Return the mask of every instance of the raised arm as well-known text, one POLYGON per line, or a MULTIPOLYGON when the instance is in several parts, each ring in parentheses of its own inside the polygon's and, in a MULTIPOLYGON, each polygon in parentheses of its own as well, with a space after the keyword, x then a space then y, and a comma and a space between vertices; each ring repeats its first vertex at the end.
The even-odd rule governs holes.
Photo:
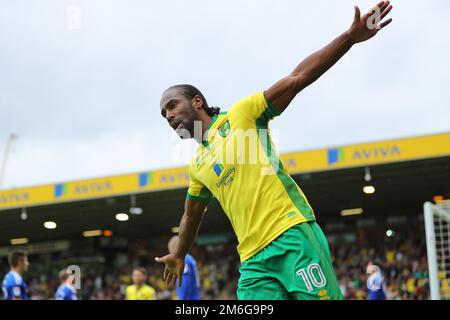
POLYGON ((154 258, 158 262, 165 263, 165 268, 163 278, 167 284, 174 284, 178 275, 179 285, 182 285, 182 276, 184 269, 185 262, 184 261, 186 255, 194 243, 206 206, 206 202, 191 199, 187 198, 185 204, 185 211, 180 222, 179 239, 176 251, 160 258, 154 258))
POLYGON ((264 92, 266 100, 272 104, 280 113, 284 111, 297 94, 315 81, 335 64, 341 57, 345 55, 354 44, 365 41, 375 36, 379 31, 390 23, 392 19, 383 20, 391 10, 392 6, 389 1, 381 1, 381 2, 368 12, 368 13, 361 17, 359 8, 355 5, 355 13, 354 20, 350 28, 325 47, 306 58, 299 64, 291 74, 276 83, 270 88, 264 92))

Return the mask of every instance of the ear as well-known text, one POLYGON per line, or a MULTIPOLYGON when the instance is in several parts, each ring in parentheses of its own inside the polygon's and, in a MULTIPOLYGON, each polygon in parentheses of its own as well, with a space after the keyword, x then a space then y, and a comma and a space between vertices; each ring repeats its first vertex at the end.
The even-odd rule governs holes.
POLYGON ((198 95, 196 95, 192 100, 192 105, 196 111, 201 111, 199 110, 203 109, 203 102, 202 98, 198 95))

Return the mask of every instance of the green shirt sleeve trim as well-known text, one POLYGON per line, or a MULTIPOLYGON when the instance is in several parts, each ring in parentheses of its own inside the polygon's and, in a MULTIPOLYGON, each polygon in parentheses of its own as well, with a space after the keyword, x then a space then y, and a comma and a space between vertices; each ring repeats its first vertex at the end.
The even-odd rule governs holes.
MULTIPOLYGON (((214 115, 212 118, 212 120, 206 131, 206 132, 210 130, 213 125, 217 120, 219 115, 221 115, 225 113, 221 113, 218 115, 214 115)), ((208 137, 207 135, 206 140, 203 140, 202 143, 205 147, 209 147, 209 144, 208 137)))
POLYGON ((313 220, 315 219, 313 210, 302 193, 300 193, 295 182, 283 168, 283 164, 277 153, 273 151, 269 135, 267 131, 266 110, 256 121, 258 136, 261 141, 262 147, 268 158, 275 172, 287 193, 293 203, 304 217, 309 221, 313 220))
POLYGON ((212 197, 208 197, 194 196, 188 193, 187 194, 186 198, 189 199, 203 202, 208 203, 212 200, 212 197))
POLYGON ((272 116, 272 118, 279 116, 281 113, 272 103, 268 102, 267 101, 268 107, 268 109, 270 113, 272 116))
POLYGON ((258 117, 257 121, 263 121, 267 122, 280 115, 281 113, 272 103, 267 100, 264 94, 263 93, 264 99, 266 102, 267 106, 260 116, 258 117))

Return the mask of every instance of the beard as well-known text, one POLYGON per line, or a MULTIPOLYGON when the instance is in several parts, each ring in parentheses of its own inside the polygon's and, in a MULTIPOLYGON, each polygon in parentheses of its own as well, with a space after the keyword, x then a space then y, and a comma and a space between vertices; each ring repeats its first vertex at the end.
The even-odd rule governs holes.
POLYGON ((189 111, 188 113, 185 118, 185 119, 182 120, 182 128, 181 132, 178 133, 181 138, 184 139, 194 138, 194 125, 196 120, 198 120, 198 117, 191 103, 190 105, 189 111))

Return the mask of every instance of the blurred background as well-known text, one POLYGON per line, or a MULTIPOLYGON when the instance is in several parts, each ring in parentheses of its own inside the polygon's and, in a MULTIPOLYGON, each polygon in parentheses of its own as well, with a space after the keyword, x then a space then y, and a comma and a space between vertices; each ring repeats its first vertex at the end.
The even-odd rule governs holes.
MULTIPOLYGON (((292 71, 301 60, 345 31, 352 24, 354 1, 221 1, 112 1, 18 0, 0 2, 0 236, 0 277, 8 271, 7 252, 20 248, 29 251, 30 269, 24 276, 33 299, 51 299, 58 285, 57 272, 68 265, 80 265, 83 279, 79 299, 122 299, 133 267, 140 266, 149 270, 149 284, 156 289, 158 299, 177 298, 173 289, 165 286, 161 278, 163 267, 153 262, 155 256, 167 253, 167 241, 175 232, 182 214, 188 181, 187 167, 197 143, 181 141, 160 115, 159 104, 162 91, 177 83, 190 83, 201 89, 209 103, 227 110, 236 100, 268 87, 292 71)), ((272 121, 272 131, 286 166, 306 195, 328 239, 341 288, 347 299, 366 299, 367 262, 377 263, 384 273, 389 299, 430 299, 429 265, 423 206, 426 201, 445 205, 450 197, 450 108, 449 73, 450 39, 444 35, 450 28, 450 2, 442 0, 427 2, 397 0, 391 15, 395 21, 371 41, 356 46, 329 72, 297 96, 284 115, 272 121)), ((234 299, 240 263, 236 251, 237 243, 229 222, 217 202, 210 203, 192 254, 197 260, 203 299, 234 299)), ((439 285, 444 298, 449 291, 448 224, 441 216, 437 230, 439 285)), ((356 2, 363 11, 376 3, 362 0, 356 2)))

